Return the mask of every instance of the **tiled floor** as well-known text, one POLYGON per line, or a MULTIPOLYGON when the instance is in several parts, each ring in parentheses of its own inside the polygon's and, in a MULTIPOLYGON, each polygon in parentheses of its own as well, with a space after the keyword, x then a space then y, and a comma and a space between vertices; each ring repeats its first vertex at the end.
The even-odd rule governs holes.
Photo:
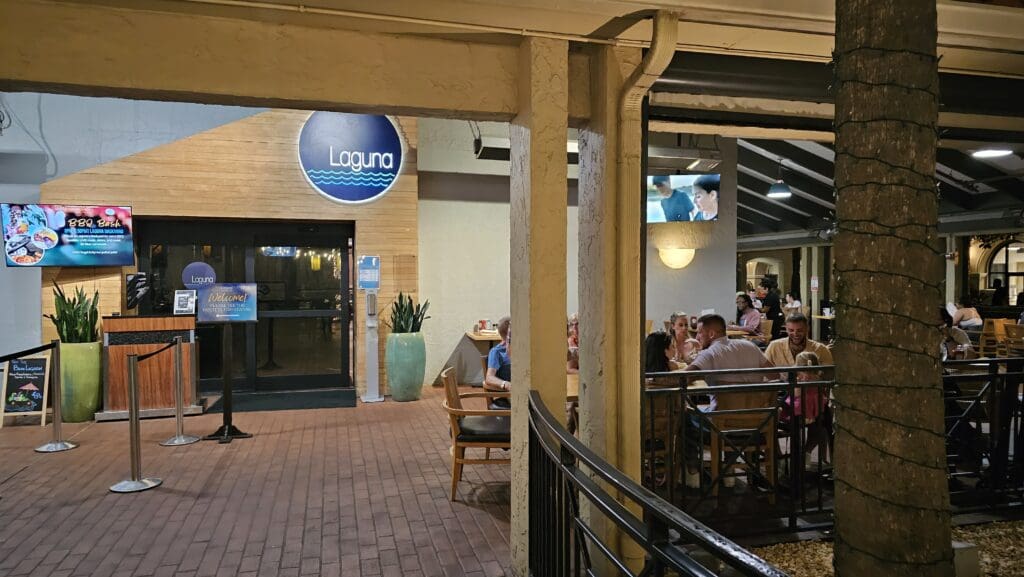
MULTIPOLYGON (((173 434, 173 418, 142 421, 142 473, 163 479, 163 486, 142 493, 121 495, 108 492, 108 486, 129 476, 127 423, 65 425, 66 435, 81 446, 66 453, 42 455, 31 450, 48 439, 49 429, 23 425, 0 428, 0 575, 65 576, 71 575, 204 576, 238 575, 451 576, 496 576, 509 572, 509 471, 507 466, 466 466, 458 503, 447 501, 450 469, 447 418, 440 407, 441 391, 429 390, 419 402, 361 405, 356 408, 235 414, 235 425, 256 436, 227 445, 205 442, 172 449, 156 444, 173 434)), ((219 425, 220 414, 186 418, 187 433, 210 434, 219 425)))

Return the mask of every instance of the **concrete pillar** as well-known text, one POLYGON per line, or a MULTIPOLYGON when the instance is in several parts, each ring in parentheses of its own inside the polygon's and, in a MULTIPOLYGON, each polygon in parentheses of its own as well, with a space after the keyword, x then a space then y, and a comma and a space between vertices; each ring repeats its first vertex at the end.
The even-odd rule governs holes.
POLYGON ((809 303, 811 307, 812 323, 812 333, 815 340, 821 340, 820 320, 813 319, 813 315, 820 315, 821 299, 821 287, 823 286, 821 276, 821 251, 819 246, 814 245, 810 247, 810 259, 811 277, 818 279, 818 290, 810 293, 809 298, 809 303))
MULTIPOLYGON (((639 419, 640 288, 640 185, 618 189, 623 159, 619 149, 620 135, 619 101, 626 79, 639 67, 642 57, 640 49, 597 47, 591 57, 591 119, 579 132, 579 226, 580 388, 580 436, 583 442, 614 466, 636 479, 639 475, 640 462, 639 419)), ((618 536, 611 524, 603 522, 603 515, 595 512, 589 521, 607 543, 616 543, 618 536)), ((639 162, 640 123, 638 115, 634 122, 623 125, 633 132, 634 150, 626 152, 639 162)))
MULTIPOLYGON (((956 260, 947 259, 945 273, 945 290, 944 295, 945 299, 945 303, 951 302, 955 302, 956 279, 957 265, 956 260)), ((946 253, 953 253, 957 251, 956 236, 950 235, 946 237, 946 253)), ((961 258, 966 258, 966 255, 961 255, 961 258)))
POLYGON ((511 543, 513 570, 522 577, 528 574, 528 393, 532 389, 539 392, 544 402, 554 415, 564 420, 566 343, 566 277, 567 169, 568 43, 562 40, 527 38, 521 42, 519 56, 518 113, 510 126, 511 148, 511 243, 510 268, 513 366, 511 543))

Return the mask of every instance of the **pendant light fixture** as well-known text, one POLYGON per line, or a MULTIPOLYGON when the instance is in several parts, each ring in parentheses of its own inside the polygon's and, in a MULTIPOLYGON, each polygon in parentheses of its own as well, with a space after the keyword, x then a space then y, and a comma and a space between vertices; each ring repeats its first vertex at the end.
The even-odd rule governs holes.
POLYGON ((782 165, 780 161, 779 165, 778 178, 776 182, 771 185, 767 193, 767 198, 778 199, 787 199, 792 196, 792 192, 788 184, 783 181, 782 174, 782 165))

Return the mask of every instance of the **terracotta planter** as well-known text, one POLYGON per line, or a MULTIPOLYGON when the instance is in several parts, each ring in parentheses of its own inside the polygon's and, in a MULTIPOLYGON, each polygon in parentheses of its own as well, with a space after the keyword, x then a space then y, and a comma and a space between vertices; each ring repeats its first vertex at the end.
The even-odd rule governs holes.
POLYGON ((101 391, 101 343, 60 343, 62 397, 61 402, 62 418, 64 422, 80 422, 92 420, 100 405, 101 391))
POLYGON ((420 399, 425 373, 425 343, 421 332, 415 333, 393 333, 388 335, 386 345, 386 365, 388 386, 393 400, 400 401, 411 401, 420 399))

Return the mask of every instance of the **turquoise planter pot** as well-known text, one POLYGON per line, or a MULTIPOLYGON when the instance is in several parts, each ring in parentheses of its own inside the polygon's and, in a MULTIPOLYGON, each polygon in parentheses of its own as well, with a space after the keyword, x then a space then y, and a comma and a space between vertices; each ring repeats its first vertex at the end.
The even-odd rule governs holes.
POLYGON ((388 335, 386 345, 386 360, 387 382, 393 400, 400 401, 411 401, 420 399, 424 380, 425 370, 425 344, 422 333, 393 333, 388 335))
POLYGON ((64 422, 82 422, 92 420, 99 407, 101 388, 101 343, 62 343, 60 348, 62 397, 61 402, 62 418, 64 422))

